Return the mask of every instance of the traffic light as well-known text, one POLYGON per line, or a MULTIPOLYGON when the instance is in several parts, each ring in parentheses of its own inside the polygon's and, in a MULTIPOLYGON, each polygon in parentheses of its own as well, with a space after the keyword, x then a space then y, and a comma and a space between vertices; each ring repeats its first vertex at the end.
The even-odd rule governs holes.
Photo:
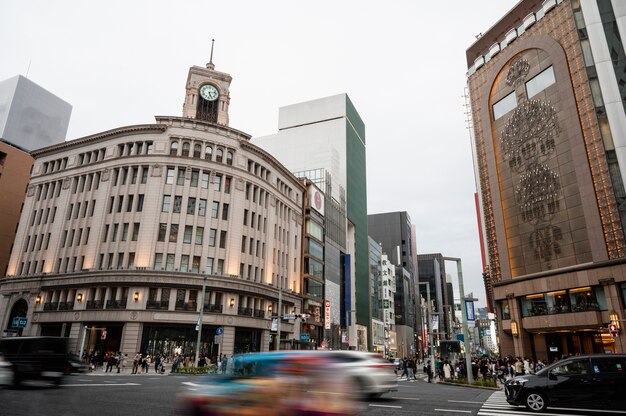
POLYGON ((609 323, 609 331, 611 336, 615 338, 616 337, 618 336, 619 332, 619 330, 616 324, 615 323, 611 323, 610 325, 609 323))

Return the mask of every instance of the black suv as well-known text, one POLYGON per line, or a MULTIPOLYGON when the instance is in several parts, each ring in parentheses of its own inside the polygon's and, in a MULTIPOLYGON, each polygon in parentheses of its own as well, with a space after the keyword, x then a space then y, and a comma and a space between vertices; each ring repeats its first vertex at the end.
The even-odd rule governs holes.
POLYGON ((524 405, 530 410, 536 412, 545 411, 548 406, 552 407, 626 410, 626 355, 586 355, 568 358, 557 362, 545 368, 533 375, 518 376, 506 382, 505 387, 507 402, 514 405, 524 405))
POLYGON ((71 367, 68 352, 67 338, 55 337, 16 337, 12 338, 4 338, 0 340, 0 353, 4 356, 5 360, 11 363, 13 374, 13 383, 16 387, 24 380, 48 380, 53 382, 57 385, 61 383, 63 377, 71 367))

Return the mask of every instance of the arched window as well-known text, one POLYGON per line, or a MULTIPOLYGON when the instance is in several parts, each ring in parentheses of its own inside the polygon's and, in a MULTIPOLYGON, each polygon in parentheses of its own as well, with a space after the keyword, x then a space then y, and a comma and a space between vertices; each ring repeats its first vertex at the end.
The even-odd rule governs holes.
POLYGON ((222 162, 223 158, 223 153, 222 149, 218 148, 216 150, 216 161, 218 162, 222 162))
POLYGON ((196 158, 200 158, 201 156, 201 145, 199 144, 195 144, 194 146, 194 150, 193 157, 196 158))
POLYGON ((212 160, 212 156, 213 150, 211 146, 206 146, 205 151, 205 159, 208 160, 212 160))
POLYGON ((172 142, 171 144, 170 151, 170 155, 176 156, 178 153, 178 146, 179 148, 178 142, 172 142))
POLYGON ((230 150, 229 152, 228 150, 226 158, 226 162, 228 165, 232 165, 233 158, 233 154, 230 150))
POLYGON ((187 157, 189 156, 190 148, 190 144, 189 142, 185 142, 183 143, 182 152, 182 156, 187 157))

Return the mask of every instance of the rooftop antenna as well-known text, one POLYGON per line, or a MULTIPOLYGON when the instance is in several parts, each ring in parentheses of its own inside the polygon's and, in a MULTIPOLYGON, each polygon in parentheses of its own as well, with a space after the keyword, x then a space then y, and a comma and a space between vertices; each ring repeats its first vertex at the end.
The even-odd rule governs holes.
POLYGON ((209 69, 213 70, 215 67, 212 61, 214 45, 214 39, 212 39, 211 51, 210 55, 210 59, 209 63, 207 63, 206 67, 209 69))
POLYGON ((32 60, 29 60, 29 64, 26 72, 25 78, 28 78, 29 71, 31 66, 32 60))

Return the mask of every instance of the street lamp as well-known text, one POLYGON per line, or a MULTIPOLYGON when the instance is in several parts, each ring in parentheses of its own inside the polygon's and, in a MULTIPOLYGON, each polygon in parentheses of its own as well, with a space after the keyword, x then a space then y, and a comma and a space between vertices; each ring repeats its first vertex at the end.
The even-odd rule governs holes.
POLYGON ((196 326, 197 332, 196 352, 195 353, 196 367, 199 360, 200 348, 202 328, 205 299, 206 291, 206 283, 207 275, 203 279, 202 291, 201 300, 201 304, 198 321, 196 326))
POLYGON ((463 282, 463 278, 461 260, 460 258, 456 258, 444 257, 444 261, 455 261, 457 265, 458 281, 461 304, 462 320, 465 349, 466 372, 467 376, 468 384, 473 384, 473 376, 469 338, 469 333, 467 319, 467 313, 465 303, 465 298, 463 282))

